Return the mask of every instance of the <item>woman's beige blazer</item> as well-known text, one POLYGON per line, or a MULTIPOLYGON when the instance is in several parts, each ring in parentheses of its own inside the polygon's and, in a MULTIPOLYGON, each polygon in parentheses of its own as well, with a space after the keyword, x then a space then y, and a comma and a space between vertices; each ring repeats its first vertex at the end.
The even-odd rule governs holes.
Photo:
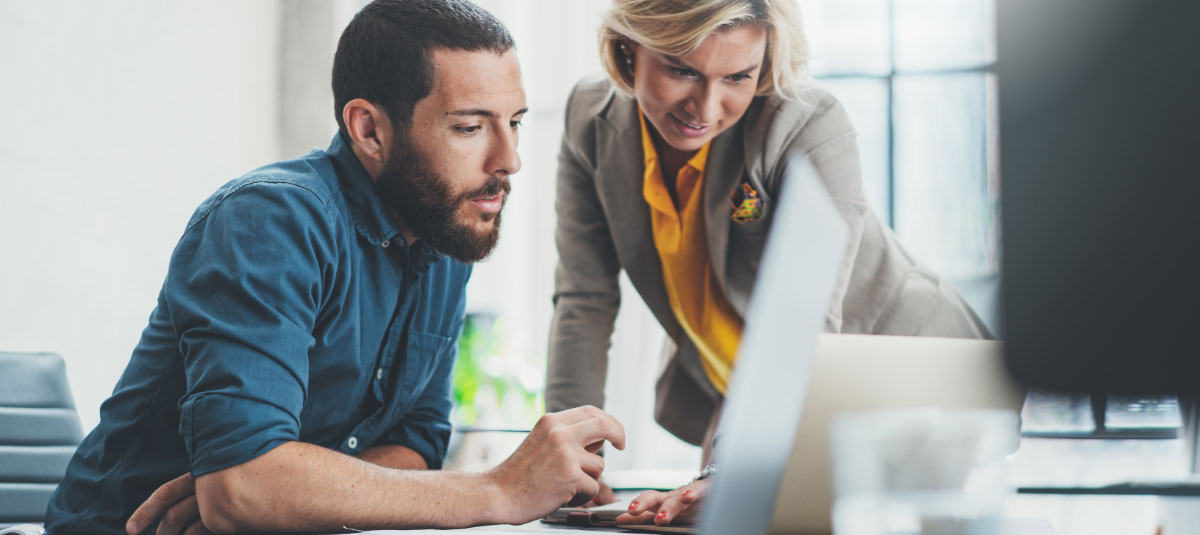
MULTIPOLYGON (((604 78, 581 80, 569 98, 559 160, 556 197, 558 263, 553 301, 546 400, 547 410, 555 411, 586 404, 602 406, 610 340, 620 300, 618 274, 623 269, 672 342, 662 363, 646 362, 646 370, 661 370, 657 384, 656 421, 682 439, 698 445, 719 398, 701 366, 696 349, 679 324, 670 307, 653 238, 649 208, 643 197, 643 156, 636 102, 613 89, 604 78)), ((867 205, 863 194, 855 132, 839 101, 815 84, 802 90, 797 100, 784 100, 774 96, 756 97, 741 121, 715 138, 709 152, 703 186, 708 244, 714 276, 737 312, 745 314, 787 163, 803 157, 813 165, 850 228, 850 239, 825 327, 830 332, 985 338, 987 329, 947 284, 909 255, 867 205), (732 221, 731 197, 745 181, 764 199, 761 217, 749 222, 732 221)))

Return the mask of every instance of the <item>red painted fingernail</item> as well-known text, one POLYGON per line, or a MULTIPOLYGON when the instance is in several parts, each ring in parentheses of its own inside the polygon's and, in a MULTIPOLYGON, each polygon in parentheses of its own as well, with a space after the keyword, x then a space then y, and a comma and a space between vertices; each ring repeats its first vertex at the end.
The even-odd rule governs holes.
POLYGON ((691 494, 691 492, 689 491, 685 491, 683 494, 683 496, 687 496, 691 494))
POLYGON ((629 508, 631 510, 635 509, 638 507, 639 503, 640 502, 634 501, 630 503, 629 508))
POLYGON ((666 511, 660 511, 657 516, 657 517, 661 519, 666 517, 667 513, 666 511))

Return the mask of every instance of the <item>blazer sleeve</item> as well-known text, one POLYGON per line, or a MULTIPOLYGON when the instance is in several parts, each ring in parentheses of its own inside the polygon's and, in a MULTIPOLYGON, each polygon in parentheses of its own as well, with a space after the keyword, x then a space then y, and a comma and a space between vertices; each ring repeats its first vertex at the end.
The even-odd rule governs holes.
POLYGON ((620 267, 608 222, 595 183, 595 166, 584 156, 586 147, 596 139, 587 128, 595 123, 593 117, 582 117, 590 107, 580 102, 585 99, 577 86, 568 101, 565 126, 558 163, 556 199, 556 242, 559 260, 556 272, 553 305, 554 310, 549 339, 546 403, 546 411, 553 412, 583 405, 603 406, 609 347, 620 300, 619 279, 620 267))
POLYGON ((779 107, 772 123, 776 125, 796 125, 788 128, 770 128, 767 137, 767 150, 775 153, 774 162, 775 171, 771 174, 781 186, 789 168, 799 165, 810 166, 826 188, 847 226, 848 236, 831 306, 826 317, 826 331, 835 333, 842 331, 843 307, 870 213, 863 191, 859 150, 856 139, 856 133, 844 108, 833 96, 824 90, 814 86, 803 94, 798 101, 787 103, 779 107))

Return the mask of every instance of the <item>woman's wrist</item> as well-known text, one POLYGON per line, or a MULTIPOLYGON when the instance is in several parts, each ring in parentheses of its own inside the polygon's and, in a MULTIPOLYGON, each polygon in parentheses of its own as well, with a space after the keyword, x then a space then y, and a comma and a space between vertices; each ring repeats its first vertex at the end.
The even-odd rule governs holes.
POLYGON ((692 481, 694 482, 706 479, 710 477, 715 476, 718 470, 718 466, 715 462, 709 464, 702 469, 698 475, 694 477, 692 481))

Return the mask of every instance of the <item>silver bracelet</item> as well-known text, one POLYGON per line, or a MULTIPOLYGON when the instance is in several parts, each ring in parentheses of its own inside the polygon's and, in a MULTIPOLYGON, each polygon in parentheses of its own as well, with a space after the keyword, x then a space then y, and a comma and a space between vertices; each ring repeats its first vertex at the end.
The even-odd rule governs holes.
POLYGON ((699 481, 710 477, 716 474, 718 469, 716 463, 712 463, 704 467, 700 473, 693 478, 692 482, 699 481))

